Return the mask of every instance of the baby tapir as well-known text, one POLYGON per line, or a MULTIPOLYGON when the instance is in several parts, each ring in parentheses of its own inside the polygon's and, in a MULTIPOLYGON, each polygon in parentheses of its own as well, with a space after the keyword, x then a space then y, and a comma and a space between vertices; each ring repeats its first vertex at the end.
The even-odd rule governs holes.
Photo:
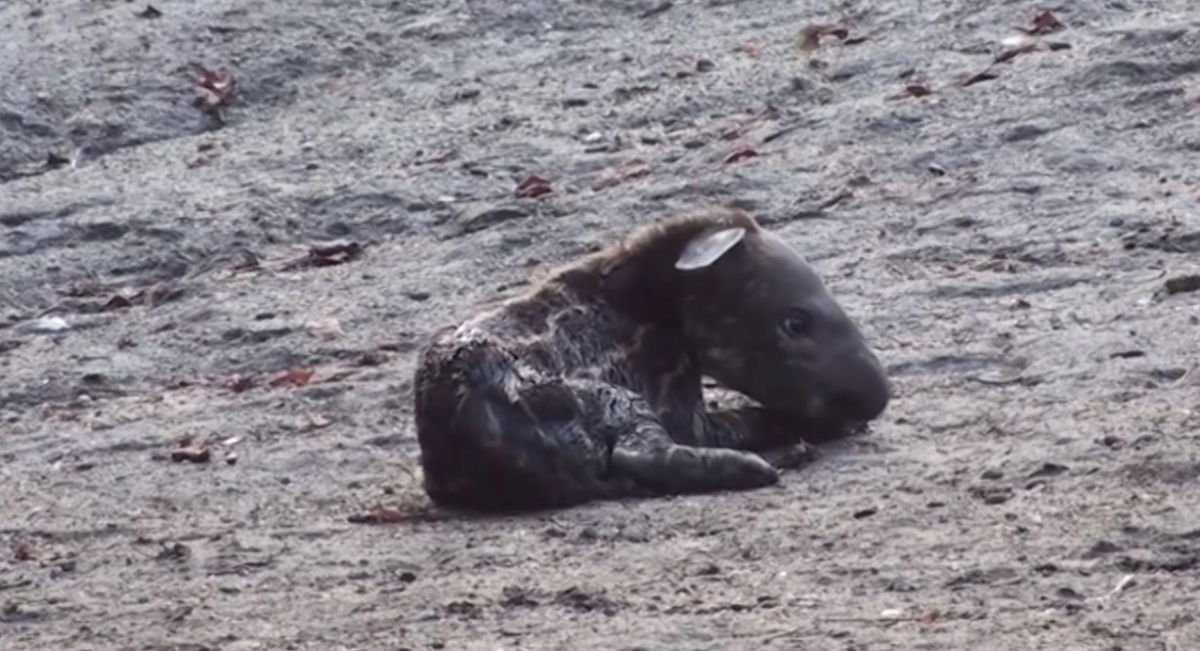
POLYGON ((528 292, 459 325, 438 329, 421 353, 415 376, 415 415, 426 492, 436 504, 461 508, 506 511, 570 506, 597 499, 751 489, 778 482, 777 468, 806 451, 804 439, 872 420, 884 412, 891 391, 883 369, 858 330, 811 269, 794 250, 738 208, 717 208, 670 219, 643 228, 623 241, 559 269, 528 292), (721 410, 706 411, 700 377, 707 376, 758 404, 721 410))

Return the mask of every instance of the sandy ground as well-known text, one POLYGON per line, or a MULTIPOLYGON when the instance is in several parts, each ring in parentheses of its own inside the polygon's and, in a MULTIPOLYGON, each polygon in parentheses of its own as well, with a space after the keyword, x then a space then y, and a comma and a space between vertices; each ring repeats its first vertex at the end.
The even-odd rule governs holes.
POLYGON ((1038 49, 991 63, 1037 5, 979 0, 581 2, 158 0, 153 7, 114 0, 7 0, 0 9, 0 648, 21 649, 1080 649, 1200 649, 1200 351, 1200 291, 1186 278, 1200 271, 1200 7, 1190 0, 1065 0, 1052 8, 1066 27, 1037 37, 1038 49), (711 202, 737 202, 801 248, 870 337, 896 386, 896 399, 868 436, 825 447, 821 460, 766 491, 608 503, 519 518, 424 517, 381 526, 350 521, 381 506, 419 513, 424 503, 411 418, 411 367, 424 334, 637 225, 711 202), (188 62, 232 71, 239 84, 220 121, 194 105, 188 62), (795 38, 812 21, 842 21, 849 37, 827 36, 807 55, 795 38), (551 193, 517 198, 513 190, 531 173, 550 180, 551 193), (362 248, 326 256, 305 253, 313 242, 341 238, 362 248), (908 85, 933 91, 924 97, 900 96, 908 85))

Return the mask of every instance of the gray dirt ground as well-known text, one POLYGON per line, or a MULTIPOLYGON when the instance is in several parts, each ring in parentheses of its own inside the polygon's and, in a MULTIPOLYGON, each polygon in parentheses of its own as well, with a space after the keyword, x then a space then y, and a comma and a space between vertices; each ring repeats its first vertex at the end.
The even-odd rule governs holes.
POLYGON ((1044 47, 992 67, 998 78, 964 86, 1034 14, 1035 3, 976 0, 582 2, 158 0, 159 18, 139 17, 146 5, 113 0, 8 0, 0 4, 0 644, 2 649, 1192 649, 1200 647, 1200 370, 1200 292, 1163 293, 1166 280, 1199 272, 1200 10, 1192 0, 1064 0, 1053 8, 1067 28, 1040 38, 1044 47), (554 513, 487 519, 439 516, 376 527, 347 520, 379 505, 418 510, 423 504, 410 406, 413 357, 425 333, 539 273, 648 221, 715 201, 744 205, 803 250, 867 332, 894 379, 898 397, 868 436, 829 446, 817 464, 785 475, 779 487, 746 493, 599 504, 554 513), (240 89, 220 129, 193 104, 188 61, 232 69, 240 89), (361 258, 336 267, 279 270, 309 242, 337 237, 365 244, 361 258), (171 462, 183 436, 236 438, 237 464, 171 462), (852 42, 829 38, 809 57, 795 49, 796 34, 812 20, 844 20, 852 42), (515 199, 515 185, 532 172, 552 179, 552 194, 515 199), (272 387, 267 381, 296 366, 316 369, 309 385, 272 387), (908 82, 932 85, 932 96, 893 98, 908 82), (115 295, 145 291, 130 307, 101 309, 115 295), (760 156, 724 162, 748 147, 760 156))

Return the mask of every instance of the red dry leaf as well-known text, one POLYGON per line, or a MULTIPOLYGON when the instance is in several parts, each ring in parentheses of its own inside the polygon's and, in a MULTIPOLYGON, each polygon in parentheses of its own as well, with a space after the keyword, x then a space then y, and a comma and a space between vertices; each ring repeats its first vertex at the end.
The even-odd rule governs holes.
POLYGON ((1021 42, 1000 52, 994 59, 994 62, 999 63, 1009 61, 1022 54, 1034 52, 1038 47, 1038 42, 1021 42))
POLYGON ((199 93, 196 103, 209 111, 215 111, 229 104, 237 87, 236 79, 227 70, 214 71, 198 63, 189 63, 193 79, 199 93))
POLYGON ((651 171, 650 167, 642 158, 634 158, 623 162, 602 172, 592 186, 592 190, 598 190, 616 185, 624 181, 649 175, 651 171))
POLYGON ((961 85, 965 87, 986 81, 994 80, 999 78, 999 76, 987 70, 981 72, 971 76, 962 82, 961 85))
POLYGON ((404 509, 385 507, 378 507, 368 512, 348 516, 347 520, 352 523, 377 525, 384 524, 393 524, 418 521, 433 521, 441 519, 436 513, 432 513, 425 508, 411 507, 404 509))
POLYGON ((101 306, 101 311, 110 311, 132 307, 133 303, 130 299, 122 295, 118 294, 113 296, 101 306))
POLYGON ((297 367, 288 370, 279 376, 271 380, 270 384, 272 387, 289 386, 301 386, 308 383, 314 375, 315 370, 297 367))
POLYGON ((307 253, 300 257, 283 263, 282 270, 288 270, 334 266, 356 260, 362 256, 363 246, 355 241, 337 240, 330 242, 311 244, 307 253))
POLYGON ((549 179, 536 175, 531 174, 518 184, 515 193, 516 197, 526 198, 530 198, 537 197, 552 192, 551 183, 549 179))
POLYGON ((318 243, 310 246, 309 256, 314 258, 317 266, 329 266, 339 264, 357 259, 361 254, 363 248, 361 244, 351 241, 335 241, 326 243, 318 243))
POLYGON ((32 545, 22 542, 14 544, 12 549, 13 553, 13 558, 15 561, 22 562, 34 560, 36 557, 32 545))
POLYGON ((378 508, 371 512, 349 516, 348 521, 353 523, 368 524, 381 524, 398 523, 406 521, 412 517, 410 514, 395 509, 387 508, 378 508))
POLYGON ((814 51, 819 45, 821 36, 830 35, 835 36, 841 40, 845 41, 848 36, 848 29, 844 26, 839 24, 821 23, 812 23, 803 28, 800 33, 797 40, 797 45, 800 50, 806 52, 814 51))
POLYGON ((1050 10, 1042 10, 1034 16, 1031 22, 1031 27, 1021 30, 1031 34, 1044 34, 1051 33, 1060 29, 1065 28, 1063 24, 1050 10))
POLYGON ((193 463, 205 463, 211 460, 211 449, 205 444, 198 444, 172 451, 171 456, 171 460, 177 463, 187 461, 193 463))
POLYGON ((185 461, 196 463, 207 463, 211 458, 210 442, 207 438, 191 435, 186 435, 177 442, 178 448, 172 451, 170 457, 172 461, 177 463, 185 461))
POLYGON ((918 83, 912 83, 905 86, 901 93, 901 96, 914 97, 921 97, 930 95, 934 92, 927 85, 918 83))
POLYGON ((256 386, 256 381, 253 376, 245 375, 236 376, 227 386, 235 393, 240 393, 248 390, 256 386))
POLYGON ((727 164, 731 164, 760 155, 757 151, 749 147, 744 147, 734 152, 725 158, 724 162, 727 164))
POLYGON ((747 55, 752 57, 756 57, 760 55, 762 47, 758 41, 751 40, 744 43, 737 49, 747 55))
POLYGON ((457 157, 459 152, 451 150, 429 157, 416 160, 413 164, 419 166, 447 162, 457 157))

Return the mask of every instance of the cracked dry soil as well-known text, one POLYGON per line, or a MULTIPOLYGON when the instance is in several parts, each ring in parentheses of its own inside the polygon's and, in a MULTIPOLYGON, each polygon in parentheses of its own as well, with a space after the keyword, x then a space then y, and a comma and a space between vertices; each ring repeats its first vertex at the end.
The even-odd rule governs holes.
POLYGON ((1200 9, 1187 0, 1064 1, 1052 8, 1064 27, 1034 38, 1039 47, 997 64, 992 60, 1038 7, 1031 3, 972 0, 717 1, 158 1, 11 0, 0 5, 0 648, 21 649, 1192 649, 1200 647, 1199 293, 1197 156, 1200 151, 1200 9), (764 491, 601 504, 516 518, 421 517, 373 527, 350 519, 377 507, 422 508, 410 402, 413 358, 425 332, 636 226, 708 202, 738 202, 808 255, 874 343, 896 386, 897 398, 869 435, 825 447, 821 460, 764 491), (188 63, 230 70, 239 83, 221 124, 194 105, 188 63), (843 22, 849 38, 826 34, 812 53, 797 50, 796 36, 811 21, 843 22), (310 243, 333 238, 360 246, 307 253, 310 243))

